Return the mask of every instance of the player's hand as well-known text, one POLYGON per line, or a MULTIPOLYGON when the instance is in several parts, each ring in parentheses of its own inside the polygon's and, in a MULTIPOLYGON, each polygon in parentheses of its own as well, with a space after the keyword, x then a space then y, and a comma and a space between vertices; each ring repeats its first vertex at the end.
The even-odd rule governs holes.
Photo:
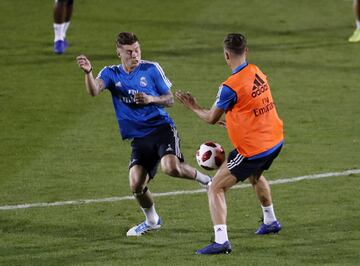
POLYGON ((216 124, 222 127, 226 128, 226 121, 224 120, 219 120, 216 124))
POLYGON ((82 70, 87 73, 89 73, 92 69, 91 63, 90 62, 85 55, 81 55, 77 57, 76 58, 77 63, 82 70))
POLYGON ((188 92, 184 92, 180 90, 178 91, 177 91, 175 95, 176 97, 182 104, 191 109, 194 109, 199 106, 198 105, 196 101, 195 97, 194 97, 188 92))
POLYGON ((144 93, 140 92, 141 93, 137 93, 134 95, 135 103, 137 104, 146 105, 152 103, 153 97, 150 95, 148 95, 144 93))

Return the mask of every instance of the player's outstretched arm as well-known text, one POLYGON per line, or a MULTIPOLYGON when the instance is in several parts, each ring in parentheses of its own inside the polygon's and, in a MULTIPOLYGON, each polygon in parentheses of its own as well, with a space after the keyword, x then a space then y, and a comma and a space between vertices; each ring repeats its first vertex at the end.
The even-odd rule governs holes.
POLYGON ((105 87, 105 86, 104 82, 100 79, 94 79, 92 72, 92 66, 90 62, 85 55, 81 55, 76 58, 77 63, 82 70, 84 71, 85 75, 85 82, 86 88, 88 92, 91 96, 97 96, 105 87))
POLYGON ((198 104, 196 100, 189 92, 177 91, 176 94, 176 98, 184 105, 198 115, 199 118, 206 122, 210 124, 216 124, 220 119, 224 111, 214 106, 210 109, 206 109, 202 107, 198 104))

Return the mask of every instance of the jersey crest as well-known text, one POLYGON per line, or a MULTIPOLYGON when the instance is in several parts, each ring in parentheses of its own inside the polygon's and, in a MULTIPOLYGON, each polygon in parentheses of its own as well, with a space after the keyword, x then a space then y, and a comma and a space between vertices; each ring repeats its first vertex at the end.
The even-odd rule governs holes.
POLYGON ((142 76, 140 79, 140 86, 142 87, 146 87, 148 83, 147 82, 146 77, 142 76))

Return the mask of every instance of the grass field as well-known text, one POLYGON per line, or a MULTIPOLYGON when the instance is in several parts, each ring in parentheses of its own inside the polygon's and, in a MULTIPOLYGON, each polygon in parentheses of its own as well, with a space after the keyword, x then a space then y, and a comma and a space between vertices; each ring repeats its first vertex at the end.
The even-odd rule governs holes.
MULTIPOLYGON (((285 125, 286 144, 279 158, 267 174, 268 180, 360 168, 360 59, 360 44, 348 44, 347 39, 354 29, 351 1, 345 0, 271 0, 237 1, 221 0, 146 1, 76 0, 73 17, 68 33, 70 47, 62 57, 53 54, 52 1, 18 0, 0 0, 0 27, 3 38, 0 43, 0 113, 0 206, 33 203, 129 196, 127 168, 130 151, 129 143, 120 140, 110 95, 105 93, 95 99, 87 96, 83 82, 84 76, 75 63, 75 57, 83 52, 91 59, 96 73, 105 65, 118 64, 114 48, 115 37, 119 31, 135 31, 140 38, 143 59, 159 62, 174 85, 173 91, 180 89, 191 91, 204 106, 212 106, 219 85, 230 73, 222 56, 222 40, 228 32, 242 32, 247 36, 250 50, 248 61, 258 65, 269 77, 272 92, 285 125)), ((205 193, 155 198, 157 209, 165 224, 161 230, 136 239, 125 238, 126 229, 144 219, 134 200, 105 203, 8 210, 0 210, 0 265, 262 265, 360 265, 359 190, 360 174, 348 175, 272 186, 276 214, 285 227, 280 234, 263 237, 253 235, 262 212, 251 188, 231 190, 228 194, 228 226, 234 253, 228 256, 198 257, 193 252, 209 242, 213 234, 205 193)), ((194 153, 199 144, 207 140, 218 141, 229 151, 231 147, 223 128, 204 124, 177 102, 169 111, 174 119, 182 139, 182 150, 187 161, 195 167, 194 153)), ((197 183, 167 177, 160 172, 149 188, 154 192, 200 189, 197 183)))

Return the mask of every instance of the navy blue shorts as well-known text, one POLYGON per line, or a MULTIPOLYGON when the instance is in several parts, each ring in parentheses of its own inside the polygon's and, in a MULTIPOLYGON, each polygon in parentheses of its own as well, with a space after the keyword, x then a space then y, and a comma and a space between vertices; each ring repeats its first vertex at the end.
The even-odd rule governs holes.
POLYGON ((184 163, 184 158, 181 152, 180 147, 180 139, 178 135, 177 131, 175 127, 169 124, 159 126, 155 131, 144 137, 140 138, 134 138, 131 143, 132 150, 131 157, 129 165, 129 169, 135 165, 141 165, 146 169, 148 173, 150 178, 154 177, 156 173, 158 165, 162 157, 168 154, 172 154, 178 157, 179 161, 184 163))
POLYGON ((273 161, 278 155, 281 151, 282 145, 280 147, 270 154, 264 157, 256 159, 250 159, 243 156, 235 149, 229 153, 227 161, 227 165, 229 170, 231 174, 235 176, 237 180, 237 182, 241 181, 242 182, 252 175, 269 169, 273 161))

